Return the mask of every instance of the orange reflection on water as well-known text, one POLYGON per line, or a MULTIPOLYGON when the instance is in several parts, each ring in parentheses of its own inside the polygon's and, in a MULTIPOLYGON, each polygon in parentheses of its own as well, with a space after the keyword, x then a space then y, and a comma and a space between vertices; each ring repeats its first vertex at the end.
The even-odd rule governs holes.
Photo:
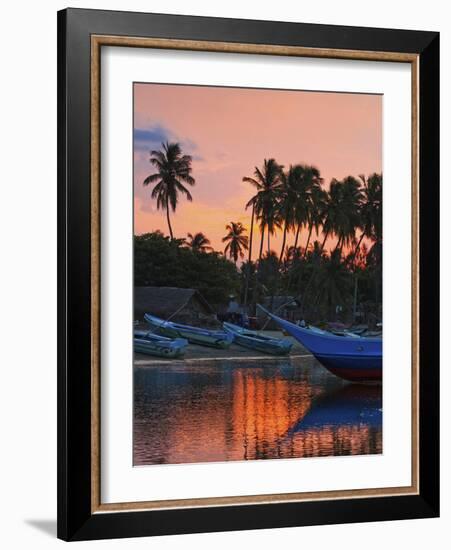
POLYGON ((279 441, 289 429, 291 425, 304 415, 311 405, 312 395, 312 389, 304 379, 295 384, 288 380, 274 377, 267 379, 261 377, 251 369, 235 371, 233 381, 233 413, 232 417, 234 438, 234 447, 238 453, 244 446, 244 455, 238 459, 272 458, 281 457, 279 441))
POLYGON ((370 415, 368 421, 358 413, 364 407, 367 412, 380 406, 380 389, 362 394, 360 390, 347 391, 335 377, 325 375, 322 368, 315 364, 299 366, 275 363, 258 368, 240 365, 219 365, 211 367, 173 367, 165 366, 135 371, 134 438, 134 464, 179 463, 302 457, 380 453, 382 449, 382 426, 370 415))
POLYGON ((380 454, 382 451, 382 430, 373 430, 369 427, 364 425, 357 425, 355 426, 343 426, 338 428, 330 426, 325 426, 321 428, 311 429, 305 432, 297 433, 289 442, 289 452, 291 456, 308 457, 333 456, 374 454, 380 454))

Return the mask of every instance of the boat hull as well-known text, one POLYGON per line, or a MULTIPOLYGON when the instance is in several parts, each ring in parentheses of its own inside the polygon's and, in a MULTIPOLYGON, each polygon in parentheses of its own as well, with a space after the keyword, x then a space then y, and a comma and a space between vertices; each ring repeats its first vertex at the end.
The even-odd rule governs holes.
POLYGON ((240 328, 230 323, 223 323, 224 329, 232 334, 234 338, 234 343, 241 346, 264 353, 277 356, 284 356, 288 354, 292 347, 292 343, 281 339, 260 336, 257 332, 246 330, 240 330, 240 328))
POLYGON ((182 347, 173 347, 165 345, 162 345, 157 342, 150 342, 144 339, 140 339, 134 338, 134 351, 137 353, 165 358, 173 358, 182 357, 185 352, 186 344, 182 347))
POLYGON ((188 340, 189 343, 222 349, 227 349, 233 341, 233 336, 224 331, 211 331, 204 329, 200 329, 186 325, 182 325, 162 320, 151 315, 145 314, 145 319, 155 333, 171 338, 182 338, 188 340))
POLYGON ((281 356, 287 355, 290 351, 291 347, 289 348, 284 348, 263 343, 259 342, 253 342, 249 337, 243 337, 239 335, 235 335, 234 339, 234 343, 241 346, 268 354, 272 355, 281 356))
POLYGON ((186 339, 176 338, 177 339, 172 339, 161 336, 159 336, 147 331, 135 330, 134 333, 134 351, 138 353, 155 356, 169 358, 180 357, 184 355, 188 342, 186 339))
POLYGON ((267 311, 259 305, 259 307, 264 311, 282 328, 292 336, 317 358, 319 362, 333 374, 345 380, 356 382, 370 382, 382 380, 382 338, 352 338, 339 336, 316 329, 311 330, 298 326, 267 311))
POLYGON ((356 358, 348 356, 330 356, 313 354, 318 361, 333 374, 345 380, 354 382, 377 381, 382 380, 382 358, 360 356, 356 358))

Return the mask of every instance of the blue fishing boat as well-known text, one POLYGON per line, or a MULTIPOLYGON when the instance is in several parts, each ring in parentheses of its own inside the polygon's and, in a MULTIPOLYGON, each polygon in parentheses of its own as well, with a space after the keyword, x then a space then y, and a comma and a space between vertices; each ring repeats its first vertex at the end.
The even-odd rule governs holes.
POLYGON ((173 339, 151 333, 153 332, 138 330, 134 330, 134 351, 143 354, 161 357, 172 358, 180 357, 184 355, 188 342, 186 339, 180 338, 173 339))
POLYGON ((223 327, 225 331, 233 335, 235 343, 241 346, 273 355, 287 355, 290 351, 293 345, 290 341, 278 338, 273 338, 259 334, 258 332, 246 329, 228 322, 224 322, 223 327))
POLYGON ((150 314, 145 314, 144 317, 146 321, 151 327, 154 333, 171 338, 183 338, 194 344, 224 349, 228 348, 233 341, 233 335, 225 331, 219 330, 210 330, 172 322, 163 320, 150 314))
POLYGON ((343 379, 356 382, 377 381, 382 379, 382 337, 342 337, 317 328, 313 330, 299 326, 275 315, 258 305, 258 307, 274 320, 280 327, 292 336, 316 357, 318 361, 332 373, 343 379))

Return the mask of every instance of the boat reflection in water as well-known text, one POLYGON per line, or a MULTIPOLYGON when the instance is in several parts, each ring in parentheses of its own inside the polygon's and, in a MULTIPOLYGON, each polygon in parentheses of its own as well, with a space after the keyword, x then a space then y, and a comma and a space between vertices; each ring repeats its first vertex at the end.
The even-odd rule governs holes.
POLYGON ((295 447, 300 446, 304 451, 303 456, 323 456, 373 454, 382 453, 382 390, 380 386, 349 385, 321 396, 312 406, 306 415, 296 423, 294 427, 290 429, 287 435, 288 445, 295 447), (317 440, 322 442, 317 446, 317 440))
POLYGON ((166 365, 135 369, 134 380, 135 393, 134 408, 134 465, 140 465, 305 457, 374 454, 382 452, 382 386, 351 386, 326 372, 312 357, 299 360, 282 360, 266 361, 258 366, 253 363, 231 362, 209 365, 166 365))

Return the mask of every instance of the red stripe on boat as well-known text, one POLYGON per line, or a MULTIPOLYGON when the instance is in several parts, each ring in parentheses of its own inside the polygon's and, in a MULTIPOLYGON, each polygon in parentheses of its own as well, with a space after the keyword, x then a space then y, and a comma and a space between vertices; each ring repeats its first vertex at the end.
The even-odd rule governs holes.
POLYGON ((325 367, 333 374, 343 379, 350 381, 374 381, 382 379, 382 369, 355 369, 341 368, 325 367))

